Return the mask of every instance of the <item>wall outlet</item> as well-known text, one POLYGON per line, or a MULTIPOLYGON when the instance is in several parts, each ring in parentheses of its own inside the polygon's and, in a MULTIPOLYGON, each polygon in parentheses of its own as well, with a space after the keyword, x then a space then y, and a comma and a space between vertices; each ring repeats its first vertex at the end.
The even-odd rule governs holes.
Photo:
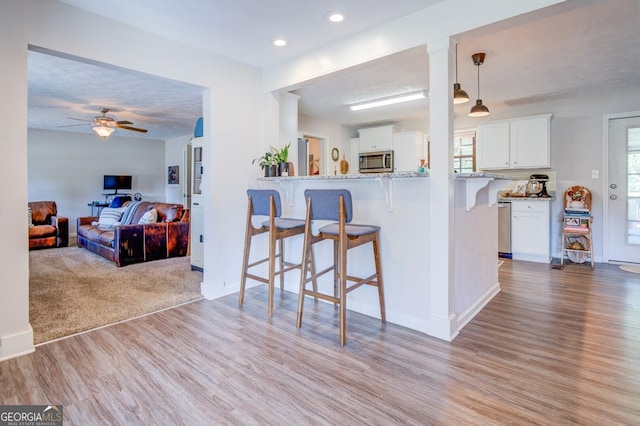
POLYGON ((591 178, 594 179, 599 179, 599 170, 592 170, 591 173, 591 178))

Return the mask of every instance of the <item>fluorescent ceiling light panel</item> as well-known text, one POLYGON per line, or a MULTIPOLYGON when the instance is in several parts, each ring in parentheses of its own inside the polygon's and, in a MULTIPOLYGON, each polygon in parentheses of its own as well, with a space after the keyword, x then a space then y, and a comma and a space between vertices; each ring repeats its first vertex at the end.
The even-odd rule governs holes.
POLYGON ((416 100, 423 99, 427 97, 424 91, 419 92, 411 93, 383 99, 376 100, 368 102, 357 104, 350 106, 351 110, 356 111, 371 108, 395 104, 405 102, 416 100))

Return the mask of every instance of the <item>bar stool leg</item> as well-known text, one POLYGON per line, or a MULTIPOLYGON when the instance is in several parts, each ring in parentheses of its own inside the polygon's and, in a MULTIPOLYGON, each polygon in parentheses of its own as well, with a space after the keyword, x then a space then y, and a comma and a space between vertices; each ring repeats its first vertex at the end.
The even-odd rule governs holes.
POLYGON ((275 277, 275 267, 276 245, 276 237, 275 232, 269 232, 269 252, 268 291, 268 318, 271 319, 273 314, 274 297, 275 277))
MULTIPOLYGON (((296 324, 296 328, 300 328, 302 324, 302 316, 304 304, 304 300, 305 296, 304 294, 306 286, 306 278, 308 270, 309 264, 309 254, 313 248, 308 244, 306 232, 305 234, 303 248, 301 271, 298 303, 296 324)), ((315 277, 313 280, 314 291, 316 291, 315 277)), ((311 262, 313 262, 313 256, 311 256, 311 262)))
POLYGON ((339 291, 340 325, 340 345, 344 346, 346 342, 346 304, 347 264, 347 246, 346 237, 344 234, 344 229, 341 233, 341 238, 339 238, 338 247, 339 252, 338 255, 338 264, 333 267, 339 268, 339 291))
POLYGON ((372 242, 373 246, 374 257, 376 272, 376 278, 378 290, 381 318, 382 323, 386 323, 386 312, 384 298, 384 289, 383 284, 381 262, 379 250, 379 233, 376 234, 372 242))
MULTIPOLYGON (((339 268, 338 266, 340 261, 339 242, 338 240, 334 240, 333 245, 334 254, 333 255, 334 262, 333 271, 333 275, 334 297, 338 300, 340 292, 339 294, 340 279, 339 268)), ((334 301, 334 308, 338 307, 338 303, 334 301)))
MULTIPOLYGON (((284 239, 281 238, 279 241, 279 271, 283 271, 285 267, 285 260, 284 255, 285 257, 284 246, 284 239)), ((284 273, 280 273, 279 275, 280 285, 280 291, 284 290, 284 273)))
POLYGON ((239 306, 242 306, 243 304, 245 292, 247 275, 248 271, 248 265, 252 238, 251 219, 252 212, 250 208, 248 211, 247 224, 245 232, 245 241, 243 257, 243 262, 241 280, 240 287, 239 302, 239 306))

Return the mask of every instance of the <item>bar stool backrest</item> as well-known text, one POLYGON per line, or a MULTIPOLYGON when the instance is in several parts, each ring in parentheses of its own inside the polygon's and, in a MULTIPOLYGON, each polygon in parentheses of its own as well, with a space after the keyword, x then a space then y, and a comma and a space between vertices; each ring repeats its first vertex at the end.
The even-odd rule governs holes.
POLYGON ((343 196, 346 213, 346 223, 351 223, 353 210, 351 193, 347 189, 324 190, 314 190, 308 189, 304 191, 305 200, 311 198, 311 220, 321 220, 340 221, 340 206, 339 202, 340 196, 343 196))
POLYGON ((279 192, 275 190, 256 190, 248 189, 247 194, 251 199, 253 207, 253 215, 268 216, 270 215, 270 197, 273 196, 276 208, 276 213, 275 217, 281 217, 281 202, 279 192))

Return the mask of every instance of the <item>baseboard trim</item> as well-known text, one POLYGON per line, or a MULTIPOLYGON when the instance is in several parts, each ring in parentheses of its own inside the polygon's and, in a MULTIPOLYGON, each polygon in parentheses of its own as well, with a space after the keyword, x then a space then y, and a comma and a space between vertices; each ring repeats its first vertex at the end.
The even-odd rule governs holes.
POLYGON ((481 297, 466 311, 458 316, 458 332, 464 328, 468 322, 472 320, 501 290, 499 281, 494 285, 481 297))
POLYGON ((21 333, 0 337, 0 362, 10 359, 15 358, 35 352, 35 347, 33 343, 33 329, 29 323, 28 330, 21 333))

